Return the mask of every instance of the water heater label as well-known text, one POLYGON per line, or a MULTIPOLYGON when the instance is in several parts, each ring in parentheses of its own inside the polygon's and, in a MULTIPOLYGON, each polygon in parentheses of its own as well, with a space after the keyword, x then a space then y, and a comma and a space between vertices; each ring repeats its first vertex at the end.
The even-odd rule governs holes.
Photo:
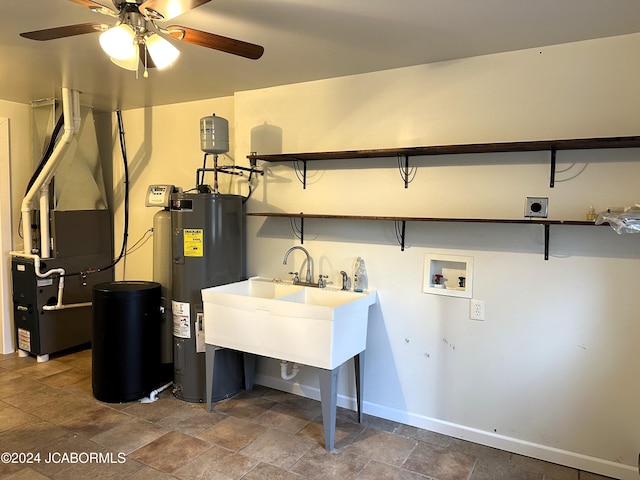
POLYGON ((190 304, 185 302, 172 301, 173 323, 173 335, 180 338, 191 338, 191 333, 190 304))
POLYGON ((184 257, 203 257, 203 229, 183 229, 184 247, 184 257))

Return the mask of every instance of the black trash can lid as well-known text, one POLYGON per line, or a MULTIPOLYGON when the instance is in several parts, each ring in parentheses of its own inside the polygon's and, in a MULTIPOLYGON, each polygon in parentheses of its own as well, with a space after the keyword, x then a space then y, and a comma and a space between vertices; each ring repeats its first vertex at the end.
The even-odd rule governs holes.
POLYGON ((145 281, 128 280, 124 281, 107 282, 94 285, 93 290, 103 292, 129 292, 149 290, 156 289, 161 287, 160 283, 149 281, 145 281))

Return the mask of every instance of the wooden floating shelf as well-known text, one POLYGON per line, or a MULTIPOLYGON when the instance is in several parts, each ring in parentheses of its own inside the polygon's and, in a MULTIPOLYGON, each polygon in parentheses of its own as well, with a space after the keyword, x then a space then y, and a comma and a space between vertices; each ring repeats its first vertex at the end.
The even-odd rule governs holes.
POLYGON ((406 222, 433 222, 466 223, 484 223, 530 225, 542 225, 544 229, 544 257, 547 261, 549 257, 549 238, 551 225, 580 226, 608 226, 608 222, 596 225, 593 221, 563 220, 553 220, 542 218, 512 219, 461 218, 427 217, 383 216, 346 215, 324 214, 294 213, 276 212, 249 212, 246 216, 270 217, 296 219, 301 219, 301 225, 298 230, 301 243, 304 243, 304 219, 325 219, 348 220, 381 221, 392 221, 401 227, 397 228, 398 240, 403 252, 405 248, 405 234, 406 222))
POLYGON ((554 187, 555 181, 556 151, 568 150, 602 149, 621 148, 635 148, 640 147, 640 136, 628 136, 626 137, 611 137, 555 140, 510 142, 425 146, 378 149, 317 152, 286 153, 282 154, 265 154, 253 153, 247 156, 253 166, 257 160, 269 162, 293 162, 302 185, 306 190, 307 161, 337 160, 375 158, 398 158, 399 165, 405 188, 408 188, 410 175, 409 162, 409 157, 460 154, 517 152, 550 151, 550 188, 554 187), (404 158, 404 166, 400 166, 400 158, 404 158), (298 167, 298 163, 302 163, 302 168, 298 167))
POLYGON ((640 136, 629 136, 625 137, 611 137, 576 139, 534 141, 487 143, 447 145, 425 146, 378 149, 296 153, 274 154, 265 154, 255 153, 247 156, 248 159, 272 162, 299 161, 311 161, 345 159, 379 158, 403 156, 411 157, 417 156, 480 153, 524 152, 535 151, 599 149, 622 148, 635 148, 640 147, 640 136))
POLYGON ((426 217, 390 216, 366 215, 311 214, 307 213, 262 212, 253 212, 246 215, 251 216, 297 218, 335 219, 346 220, 364 220, 424 222, 443 222, 466 223, 492 223, 515 224, 567 225, 592 226, 600 226, 591 221, 561 220, 552 220, 543 218, 511 219, 466 218, 426 217))

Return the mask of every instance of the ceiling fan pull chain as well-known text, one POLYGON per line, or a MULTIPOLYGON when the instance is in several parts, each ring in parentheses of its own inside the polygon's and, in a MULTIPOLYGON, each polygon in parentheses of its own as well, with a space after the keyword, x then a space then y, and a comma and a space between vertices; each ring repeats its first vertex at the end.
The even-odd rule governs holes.
POLYGON ((143 76, 144 78, 148 78, 149 74, 148 73, 147 64, 148 52, 146 42, 143 43, 145 52, 144 59, 144 71, 143 76))

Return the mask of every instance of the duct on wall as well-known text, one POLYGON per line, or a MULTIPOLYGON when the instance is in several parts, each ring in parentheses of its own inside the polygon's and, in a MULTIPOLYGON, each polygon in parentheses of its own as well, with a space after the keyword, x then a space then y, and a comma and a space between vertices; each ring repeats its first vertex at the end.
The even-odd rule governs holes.
POLYGON ((56 171, 51 195, 53 208, 60 211, 83 210, 107 210, 106 193, 92 107, 80 107, 81 127, 60 162, 56 171))

